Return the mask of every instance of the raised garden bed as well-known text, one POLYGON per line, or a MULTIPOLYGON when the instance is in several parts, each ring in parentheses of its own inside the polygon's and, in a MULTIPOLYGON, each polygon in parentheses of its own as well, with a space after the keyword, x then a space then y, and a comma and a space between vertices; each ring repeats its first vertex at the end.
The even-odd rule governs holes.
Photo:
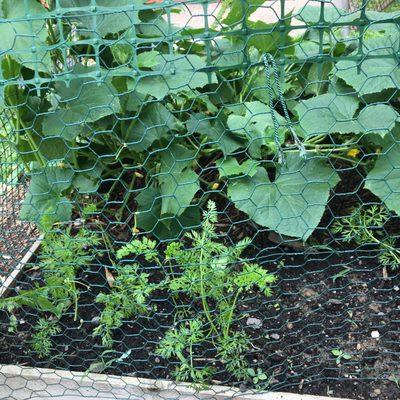
MULTIPOLYGON (((324 4, 287 13, 280 3, 279 22, 261 20, 266 5, 222 1, 213 22, 205 4, 192 9, 185 4, 150 0, 128 8, 123 0, 92 7, 83 2, 26 0, 14 6, 12 0, 3 0, 1 7, 6 54, 1 56, 2 115, 7 137, 30 184, 25 197, 6 204, 7 232, 15 233, 32 223, 44 234, 3 285, 0 303, 0 363, 26 366, 39 375, 58 374, 68 376, 103 372, 99 380, 150 379, 184 382, 199 393, 230 390, 230 394, 277 391, 364 399, 393 400, 399 391, 399 275, 400 157, 398 48, 400 43, 397 15, 358 11, 350 14, 324 4), (182 20, 200 12, 201 25, 173 24, 177 6, 187 11, 182 20)), ((21 254, 17 235, 5 237, 3 244, 21 254)))
MULTIPOLYGON (((376 251, 339 248, 334 252, 318 249, 306 251, 275 244, 268 239, 269 232, 252 232, 253 226, 246 224, 237 228, 237 233, 254 233, 254 243, 264 249, 256 255, 258 262, 276 275, 272 297, 266 298, 255 292, 238 303, 236 330, 245 330, 251 339, 251 348, 246 358, 253 369, 260 368, 271 379, 268 390, 336 396, 357 399, 393 399, 398 391, 396 369, 400 356, 398 351, 399 273, 383 275, 376 251), (336 351, 340 351, 351 358, 341 358, 336 351), (284 266, 279 266, 280 260, 284 261, 284 266)), ((173 325, 174 307, 171 299, 165 291, 155 292, 149 305, 154 309, 151 314, 125 320, 122 326, 113 332, 113 343, 111 353, 102 344, 101 337, 92 335, 99 323, 101 306, 96 302, 97 293, 110 291, 110 277, 105 268, 105 259, 97 256, 86 268, 78 271, 77 276, 83 287, 80 291, 78 318, 75 322, 72 308, 59 320, 61 329, 51 339, 51 352, 42 358, 29 344, 35 332, 34 327, 41 314, 29 308, 16 311, 17 325, 14 332, 9 332, 6 314, 3 315, 0 363, 26 365, 42 368, 67 369, 73 371, 88 371, 150 379, 170 379, 177 364, 175 360, 169 361, 156 354, 157 346, 169 327, 173 325)), ((41 273, 35 266, 35 256, 30 252, 31 259, 24 272, 10 287, 10 297, 44 282, 41 273)), ((223 365, 212 361, 215 354, 202 347, 203 364, 216 365, 220 372, 214 375, 212 383, 232 384, 242 391, 253 385, 249 382, 239 382, 223 369, 223 365)), ((160 274, 159 270, 149 270, 151 281, 156 281, 160 274)))

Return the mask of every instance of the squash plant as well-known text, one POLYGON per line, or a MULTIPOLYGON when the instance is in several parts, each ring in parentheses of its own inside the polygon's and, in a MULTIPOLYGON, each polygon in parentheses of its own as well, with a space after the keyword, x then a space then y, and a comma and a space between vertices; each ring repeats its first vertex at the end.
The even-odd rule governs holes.
POLYGON ((2 44, 1 69, 1 107, 10 127, 9 137, 24 164, 30 179, 29 192, 21 210, 21 217, 45 226, 71 220, 74 207, 78 212, 81 197, 98 193, 105 203, 114 186, 102 187, 101 182, 121 182, 125 191, 116 219, 123 220, 133 209, 136 227, 161 239, 177 237, 184 230, 200 224, 200 209, 215 186, 215 178, 226 182, 227 190, 220 193, 257 223, 285 235, 307 239, 320 222, 332 190, 340 179, 331 162, 338 158, 353 165, 363 161, 351 157, 349 151, 357 149, 371 159, 366 166, 366 187, 385 202, 388 208, 400 214, 398 161, 400 149, 397 141, 399 74, 394 50, 399 44, 399 32, 392 14, 367 13, 369 27, 342 41, 339 28, 331 28, 334 23, 356 24, 363 15, 359 13, 348 15, 326 6, 321 30, 321 8, 306 6, 297 16, 287 15, 279 26, 250 18, 262 2, 247 5, 235 0, 219 16, 219 26, 209 25, 202 28, 177 27, 170 23, 170 16, 179 6, 174 4, 121 0, 110 2, 98 0, 96 9, 89 0, 15 2, 3 0, 0 4, 2 44), (304 35, 294 38, 289 35, 292 17, 302 20, 309 28, 304 35), (265 52, 286 61, 286 67, 270 68, 262 62, 265 52), (301 138, 301 147, 294 139, 293 132, 301 138), (290 110, 285 114, 283 104, 290 110))

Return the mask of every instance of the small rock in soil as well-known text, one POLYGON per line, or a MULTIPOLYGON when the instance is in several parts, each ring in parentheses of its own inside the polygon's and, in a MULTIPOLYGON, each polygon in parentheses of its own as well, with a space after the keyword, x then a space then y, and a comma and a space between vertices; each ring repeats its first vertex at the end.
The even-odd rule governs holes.
POLYGON ((280 335, 276 333, 274 333, 270 335, 271 338, 275 340, 279 340, 280 339, 280 335))
POLYGON ((400 290, 399 286, 394 286, 393 290, 394 288, 394 292, 395 290, 396 292, 400 290))
POLYGON ((249 317, 246 322, 247 326, 248 326, 255 329, 260 329, 263 325, 261 320, 257 318, 249 317))
POLYGON ((380 335, 379 331, 375 331, 377 330, 371 332, 371 337, 375 339, 379 338, 380 336, 380 335))
POLYGON ((381 393, 381 389, 377 388, 378 389, 374 389, 374 392, 376 395, 380 395, 381 393))
POLYGON ((380 305, 376 303, 371 303, 369 306, 369 308, 373 311, 377 313, 380 311, 380 305))
POLYGON ((90 322, 92 323, 92 324, 97 326, 98 325, 100 321, 100 317, 98 316, 96 316, 92 318, 90 322))
POLYGON ((293 325, 294 327, 293 323, 289 322, 287 325, 287 329, 289 329, 289 330, 293 329, 293 325))
POLYGON ((359 296, 358 299, 359 302, 362 303, 366 302, 368 300, 366 296, 359 296))
POLYGON ((312 289, 310 288, 305 288, 302 293, 304 297, 312 297, 316 296, 317 293, 312 289))

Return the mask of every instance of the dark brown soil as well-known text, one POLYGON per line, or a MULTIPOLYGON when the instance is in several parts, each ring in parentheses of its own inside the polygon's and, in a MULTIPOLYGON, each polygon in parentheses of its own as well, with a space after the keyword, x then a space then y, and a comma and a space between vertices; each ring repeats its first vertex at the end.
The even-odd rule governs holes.
MULTIPOLYGON (((275 270, 279 278, 272 298, 267 299, 256 293, 242 300, 239 313, 242 318, 237 322, 252 338, 253 351, 247 358, 252 365, 263 368, 273 378, 271 389, 314 394, 329 394, 357 399, 397 399, 400 393, 394 382, 398 377, 398 367, 400 362, 399 337, 400 303, 399 296, 400 274, 394 274, 387 279, 383 279, 381 269, 371 253, 344 252, 340 255, 323 253, 303 259, 295 254, 285 256, 285 267, 278 268, 272 263, 264 262, 270 270, 275 270), (337 364, 332 353, 333 348, 343 350, 353 357, 337 364), (247 316, 262 320, 262 327, 253 330, 246 325, 247 316), (351 271, 343 278, 331 278, 347 266, 351 271), (370 336, 373 331, 379 331, 379 338, 375 339, 370 336)), ((92 290, 82 293, 79 317, 80 321, 74 322, 71 315, 62 319, 63 330, 54 340, 54 350, 48 360, 40 360, 28 345, 37 316, 32 309, 18 311, 18 334, 9 332, 4 314, 0 344, 0 362, 54 368, 77 370, 86 370, 100 360, 103 350, 97 337, 93 338, 92 333, 100 310, 94 303, 95 294, 102 290, 107 290, 102 266, 94 266, 82 275, 83 282, 91 285, 92 290)), ((114 359, 131 349, 131 355, 122 362, 111 365, 105 372, 138 376, 171 378, 172 364, 155 356, 154 351, 157 343, 172 322, 173 305, 160 292, 153 302, 156 308, 155 313, 125 323, 122 329, 115 331, 114 359)), ((24 275, 16 289, 31 287, 34 282, 40 281, 40 277, 35 271, 24 275)), ((225 384, 241 384, 223 371, 223 366, 216 364, 219 369, 218 379, 225 384)), ((203 348, 206 359, 207 350, 203 348)))

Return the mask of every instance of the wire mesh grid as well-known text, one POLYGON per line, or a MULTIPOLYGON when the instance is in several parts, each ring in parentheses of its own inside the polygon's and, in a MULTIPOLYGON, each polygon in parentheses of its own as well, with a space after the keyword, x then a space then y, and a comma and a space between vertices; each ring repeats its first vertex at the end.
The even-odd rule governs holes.
POLYGON ((399 269, 400 159, 399 134, 400 42, 399 11, 382 12, 370 11, 373 2, 363 0, 358 10, 347 12, 331 1, 209 1, 75 0, 1 0, 0 5, 1 58, 0 81, 2 115, 1 152, 1 256, 9 262, 2 271, 9 275, 40 232, 45 238, 0 301, 0 399, 83 397, 90 398, 196 398, 235 397, 250 392, 284 391, 364 399, 395 399, 399 393, 399 269))

